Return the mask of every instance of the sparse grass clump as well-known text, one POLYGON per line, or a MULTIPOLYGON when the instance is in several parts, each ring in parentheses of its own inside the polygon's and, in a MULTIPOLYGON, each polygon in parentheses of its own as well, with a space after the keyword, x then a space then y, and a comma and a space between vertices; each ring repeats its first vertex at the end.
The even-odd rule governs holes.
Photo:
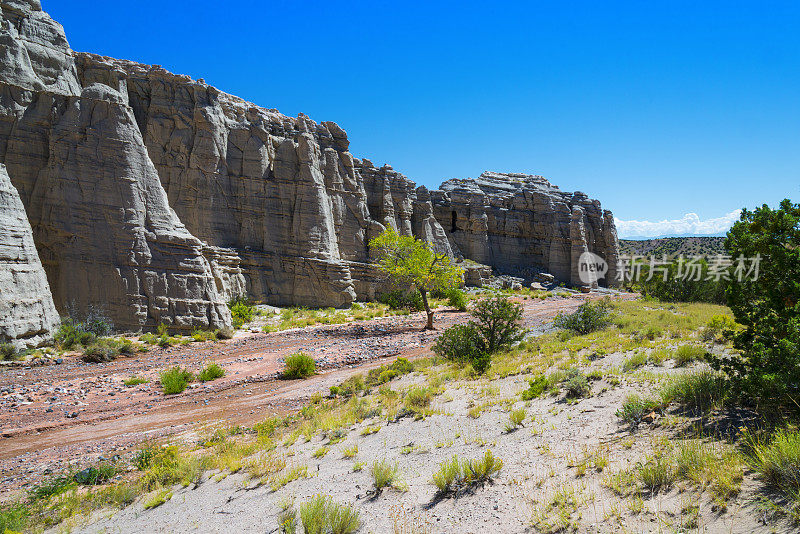
POLYGON ((172 497, 172 492, 167 489, 162 488, 158 490, 151 496, 145 501, 143 506, 145 510, 155 508, 163 504, 172 497))
POLYGON ((499 458, 495 457, 491 451, 487 449, 482 457, 470 460, 462 461, 456 455, 441 463, 438 470, 433 474, 432 482, 441 494, 451 493, 470 486, 483 484, 491 479, 502 469, 503 463, 499 458))
POLYGON ((285 367, 283 373, 283 378, 288 379, 304 379, 316 373, 316 361, 309 355, 302 352, 297 352, 287 357, 285 361, 285 367))
POLYGON ((706 352, 704 348, 696 345, 681 345, 675 352, 674 358, 676 366, 681 367, 698 360, 702 360, 705 356, 706 352))
POLYGON ((641 422, 644 416, 659 408, 658 402, 652 399, 642 399, 639 395, 631 394, 626 397, 621 408, 615 414, 635 429, 641 422))
POLYGON ((800 523, 800 433, 796 428, 791 427, 779 430, 770 437, 747 434, 743 440, 746 452, 746 458, 753 470, 757 472, 767 485, 781 493, 789 503, 782 510, 795 521, 800 523))
POLYGON ((191 372, 178 366, 177 366, 165 371, 160 374, 160 381, 164 394, 167 395, 177 394, 182 392, 187 388, 189 383, 193 380, 194 376, 191 372))
POLYGON ((522 425, 525 419, 527 414, 525 408, 520 408, 512 411, 509 415, 509 420, 505 428, 506 432, 511 432, 515 430, 522 425))
POLYGON ((623 371, 626 372, 633 370, 645 365, 648 360, 648 356, 645 352, 641 351, 636 351, 634 354, 627 358, 623 363, 623 371))
POLYGON ((418 413, 421 413, 430 406, 433 396, 433 391, 429 388, 417 386, 414 386, 407 391, 404 400, 404 406, 410 411, 418 413))
POLYGON ((374 486, 376 492, 381 492, 383 488, 390 487, 401 491, 405 491, 405 486, 400 477, 399 468, 397 463, 390 463, 386 460, 374 461, 370 469, 370 473, 373 479, 374 486))
POLYGON ((305 534, 350 534, 357 531, 361 525, 358 511, 354 507, 335 502, 331 497, 320 494, 313 498, 308 502, 301 504, 298 508, 300 519, 305 534))
POLYGON ((225 376, 225 372, 223 368, 216 363, 211 363, 201 370, 198 375, 198 379, 202 382, 212 381, 216 379, 221 378, 225 376))
POLYGON ((724 402, 728 392, 728 385, 721 376, 711 371, 700 371, 677 376, 670 380, 661 391, 662 404, 666 405, 674 402, 689 410, 706 411, 718 406, 724 402))
POLYGON ((149 383, 149 379, 144 378, 139 376, 133 376, 123 381, 123 385, 127 387, 133 387, 142 384, 149 383))

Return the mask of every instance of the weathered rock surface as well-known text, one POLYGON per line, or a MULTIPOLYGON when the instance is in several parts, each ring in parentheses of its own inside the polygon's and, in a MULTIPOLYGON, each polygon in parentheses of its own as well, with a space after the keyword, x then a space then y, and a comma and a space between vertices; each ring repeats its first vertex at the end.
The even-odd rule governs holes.
POLYGON ((249 296, 274 305, 347 306, 358 296, 368 298, 371 292, 369 269, 358 264, 369 261, 368 241, 390 226, 405 234, 423 236, 444 252, 450 252, 447 236, 434 217, 427 190, 416 191, 415 184, 388 166, 377 168, 369 161, 352 157, 346 133, 333 122, 316 123, 302 114, 294 119, 247 102, 188 77, 170 73, 159 67, 82 53, 76 56, 81 83, 102 83, 125 93, 172 207, 193 234, 210 245, 229 249, 238 253, 249 296), (354 272, 367 278, 353 280, 354 272))
POLYGON ((599 201, 590 199, 583 192, 565 193, 541 176, 507 173, 484 172, 478 179, 452 179, 442 184, 441 191, 431 192, 436 218, 446 230, 453 250, 464 257, 493 267, 501 272, 535 279, 536 270, 552 273, 557 279, 577 285, 582 285, 577 272, 578 258, 583 251, 590 251, 604 258, 613 270, 606 278, 606 283, 613 285, 618 254, 618 243, 613 217, 610 212, 601 210, 599 201))
MULTIPOLYGON (((350 154, 347 133, 333 122, 316 123, 304 115, 294 118, 257 106, 186 76, 172 74, 164 68, 71 51, 62 29, 32 0, 0 0, 0 157, 24 205, 57 308, 102 306, 123 329, 167 323, 178 327, 221 326, 231 322, 224 300, 244 293, 257 300, 278 305, 347 306, 356 298, 374 298, 381 281, 370 264, 369 240, 388 227, 426 240, 443 253, 475 260, 512 275, 548 270, 561 280, 574 281, 574 254, 587 249, 611 261, 618 247, 612 217, 582 193, 565 194, 539 176, 486 173, 477 180, 450 180, 438 191, 427 191, 387 165, 380 167, 350 154)), ((471 277, 479 281, 486 276, 485 269, 471 277)))
POLYGON ((198 239, 190 234, 170 207, 154 167, 149 158, 126 94, 104 84, 90 83, 81 88, 71 50, 60 26, 41 11, 37 1, 21 2, 0 2, 2 13, 2 40, 16 44, 13 68, 0 68, 0 157, 25 206, 41 261, 46 271, 55 304, 63 312, 69 305, 80 311, 92 304, 105 308, 118 327, 129 328, 164 323, 178 327, 229 325, 230 313, 222 299, 208 257, 214 254, 198 239))
POLYGON ((9 342, 18 348, 38 346, 49 338, 52 330, 60 321, 53 302, 46 276, 35 247, 31 227, 28 221, 23 204, 9 178, 4 165, 0 164, 0 342, 9 342))

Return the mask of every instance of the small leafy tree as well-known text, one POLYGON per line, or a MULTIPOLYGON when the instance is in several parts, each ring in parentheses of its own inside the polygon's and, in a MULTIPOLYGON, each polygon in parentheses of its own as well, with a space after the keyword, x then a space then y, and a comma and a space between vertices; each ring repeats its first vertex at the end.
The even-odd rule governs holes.
POLYGON ((435 252, 430 244, 410 236, 402 236, 392 229, 387 229, 380 235, 371 240, 369 246, 378 252, 378 268, 385 273, 395 283, 414 287, 419 291, 427 317, 426 329, 433 329, 434 314, 428 302, 427 293, 431 291, 447 291, 457 287, 461 282, 463 271, 452 263, 447 255, 435 252))
POLYGON ((734 275, 726 291, 728 303, 738 323, 746 327, 734 337, 734 344, 741 352, 740 357, 712 358, 713 367, 723 370, 740 390, 764 398, 764 392, 775 399, 791 397, 796 405, 800 380, 800 206, 786 199, 781 202, 779 209, 773 210, 766 205, 751 211, 745 209, 728 234, 725 245, 735 262, 738 257, 751 258, 760 256, 758 278, 752 273, 740 280, 734 275))
POLYGON ((512 301, 504 295, 497 295, 479 300, 471 314, 477 320, 474 324, 484 341, 484 350, 491 354, 510 347, 524 338, 525 332, 521 326, 523 309, 521 303, 512 301))
POLYGON ((482 374, 491 365, 491 356, 498 351, 509 348, 523 339, 526 332, 522 327, 522 306, 510 300, 504 295, 497 295, 479 300, 471 314, 475 319, 464 325, 456 325, 447 329, 432 346, 432 350, 438 355, 450 360, 465 363, 470 363, 475 371, 482 374))

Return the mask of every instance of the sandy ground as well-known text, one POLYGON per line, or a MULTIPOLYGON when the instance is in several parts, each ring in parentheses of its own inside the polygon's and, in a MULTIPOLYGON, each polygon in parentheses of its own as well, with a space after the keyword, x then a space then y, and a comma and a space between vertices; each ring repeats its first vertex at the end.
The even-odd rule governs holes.
MULTIPOLYGON (((156 347, 145 353, 103 364, 87 364, 75 356, 65 357, 60 365, 0 369, 0 492, 6 499, 18 490, 75 464, 81 465, 130 451, 144 440, 189 431, 199 424, 225 419, 233 424, 250 424, 271 415, 293 411, 317 391, 324 391, 350 374, 379 365, 389 357, 413 358, 425 353, 443 328, 467 320, 469 314, 442 310, 436 317, 437 332, 422 331, 423 313, 340 325, 311 327, 268 334, 239 333, 232 341, 200 343, 164 349, 156 347), (165 397, 158 386, 159 371, 177 364, 195 370, 214 360, 226 369, 226 377, 204 384, 194 384, 184 393, 165 397), (284 381, 276 378, 286 355, 301 350, 309 353, 320 363, 322 373, 306 381, 284 381), (122 382, 135 374, 151 380, 146 384, 126 388, 122 382)), ((585 296, 523 300, 525 326, 536 328, 546 324, 559 312, 575 309, 585 296)))
MULTIPOLYGON (((523 427, 511 433, 504 431, 509 412, 500 404, 487 409, 476 419, 468 416, 469 406, 495 399, 516 398, 527 385, 525 377, 516 376, 490 382, 455 383, 436 398, 433 406, 439 413, 419 421, 406 417, 393 424, 378 416, 351 427, 344 442, 334 444, 323 458, 314 458, 313 453, 328 442, 318 434, 305 444, 301 438, 292 448, 290 464, 307 466, 311 477, 295 481, 274 492, 267 486, 256 487, 243 473, 224 477, 209 472, 198 486, 174 488, 172 499, 155 509, 144 510, 141 501, 115 514, 99 513, 77 531, 96 533, 176 532, 276 532, 281 504, 291 498, 298 504, 321 493, 358 507, 364 526, 361 532, 386 533, 407 521, 427 525, 430 529, 400 532, 473 533, 503 533, 536 532, 530 525, 537 502, 545 503, 561 489, 573 489, 580 508, 574 516, 580 532, 706 532, 744 533, 774 531, 761 525, 751 503, 754 488, 746 486, 724 514, 714 510, 707 497, 681 484, 669 492, 645 497, 641 513, 631 513, 627 507, 628 500, 616 498, 601 482, 606 474, 633 465, 649 452, 654 438, 665 433, 663 429, 644 427, 634 435, 621 425, 614 413, 628 393, 647 389, 641 382, 624 380, 617 388, 598 380, 592 384, 593 395, 571 405, 555 397, 538 398, 527 405, 528 418, 523 427), (494 482, 455 497, 438 498, 431 478, 440 463, 456 454, 461 458, 478 458, 488 449, 505 462, 494 482), (370 462, 383 459, 398 463, 408 491, 390 489, 374 495, 369 470, 370 462), (601 473, 591 469, 581 476, 575 466, 588 454, 603 450, 610 462, 601 473), (370 425, 381 425, 379 432, 364 437, 360 431, 370 425), (359 453, 351 460, 343 456, 344 449, 357 445, 359 453), (700 507, 695 520, 687 510, 692 504, 700 507), (364 462, 364 470, 353 472, 354 462, 364 462), (487 398, 486 386, 493 390, 487 398)), ((618 365, 622 356, 616 353, 593 363, 594 367, 605 368, 618 365)), ((417 374, 390 383, 398 391, 422 380, 417 374)), ((669 363, 662 368, 646 367, 644 371, 674 373, 669 363)), ((518 400, 514 408, 526 405, 518 400)))

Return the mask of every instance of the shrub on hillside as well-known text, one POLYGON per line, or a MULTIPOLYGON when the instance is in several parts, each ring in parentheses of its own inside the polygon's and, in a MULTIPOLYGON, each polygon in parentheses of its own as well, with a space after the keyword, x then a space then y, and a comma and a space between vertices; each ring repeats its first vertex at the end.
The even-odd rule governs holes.
POLYGON ((316 373, 316 362, 311 356, 302 352, 297 352, 287 357, 285 361, 285 366, 282 377, 288 379, 306 378, 316 373))
POLYGON ((198 378, 201 382, 205 382, 214 380, 225 376, 225 372, 223 368, 216 363, 211 363, 200 371, 198 378))
POLYGON ((160 373, 160 382, 165 395, 170 395, 183 392, 194 378, 192 373, 177 366, 160 373))
POLYGON ((558 314, 553 323, 557 328, 561 328, 583 335, 591 333, 604 328, 610 324, 609 313, 609 307, 607 303, 603 301, 586 302, 578 307, 576 311, 570 314, 558 314))
POLYGON ((457 325, 449 328, 437 339, 432 348, 437 355, 450 360, 462 363, 470 363, 477 372, 482 373, 490 366, 492 354, 510 347, 524 338, 525 332, 521 326, 522 308, 520 304, 512 302, 506 296, 499 295, 479 300, 470 314, 476 319, 465 325, 457 325))
POLYGON ((475 319, 472 323, 478 331, 482 337, 484 350, 491 355, 501 350, 507 349, 524 338, 525 332, 521 325, 523 308, 521 304, 513 301, 504 295, 496 295, 478 300, 471 314, 475 319))
POLYGON ((483 341, 477 328, 472 323, 464 325, 456 325, 445 330, 432 346, 432 350, 439 356, 452 361, 471 364, 479 373, 485 371, 490 361, 490 355, 485 351, 483 341))
MULTIPOLYGON (((725 280, 709 279, 708 264, 703 258, 697 262, 699 272, 699 276, 692 276, 678 277, 678 261, 673 261, 666 266, 667 272, 666 281, 662 272, 654 272, 651 278, 649 272, 651 267, 647 264, 642 264, 639 279, 626 284, 628 289, 639 292, 644 296, 653 298, 666 302, 703 302, 717 304, 725 304, 725 280)), ((685 273, 686 267, 682 267, 685 273)))
POLYGON ((0 343, 0 361, 5 360, 12 360, 16 358, 17 354, 16 348, 12 344, 8 343, 0 343))

